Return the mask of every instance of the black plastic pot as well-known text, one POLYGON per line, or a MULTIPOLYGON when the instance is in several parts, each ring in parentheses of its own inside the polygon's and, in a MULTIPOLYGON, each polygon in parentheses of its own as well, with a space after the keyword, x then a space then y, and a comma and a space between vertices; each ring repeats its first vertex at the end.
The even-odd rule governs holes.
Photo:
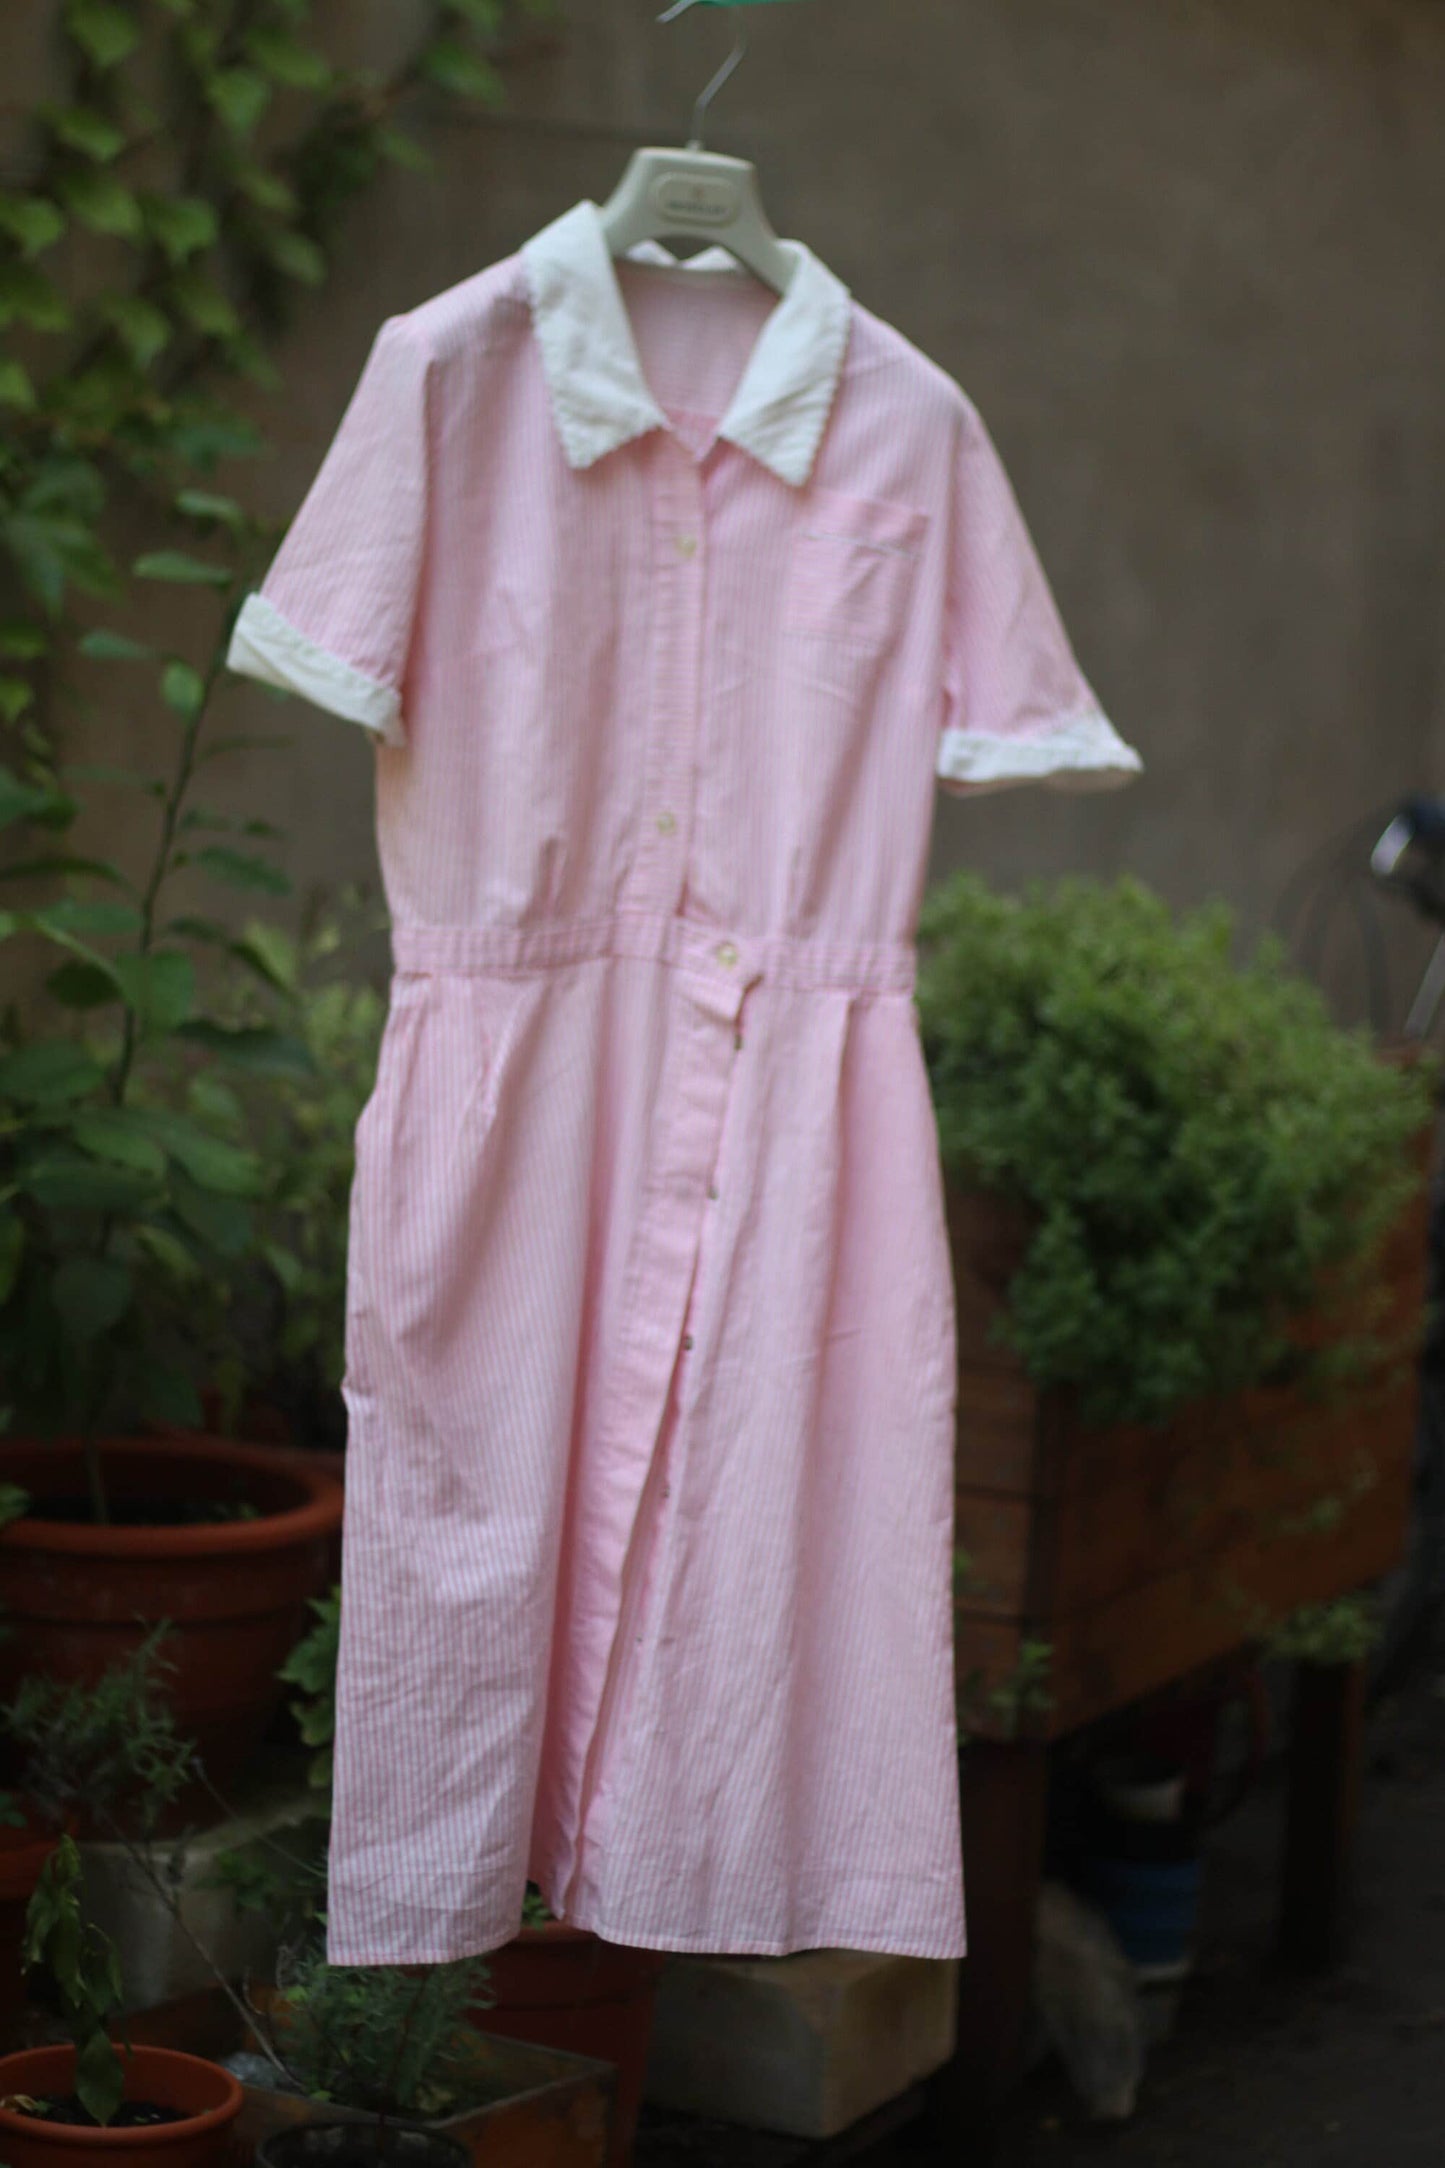
POLYGON ((471 2168, 471 2154, 463 2144, 426 2125, 388 2119, 385 2123, 361 2118, 339 2121, 302 2122, 259 2141, 254 2156, 259 2168, 471 2168))

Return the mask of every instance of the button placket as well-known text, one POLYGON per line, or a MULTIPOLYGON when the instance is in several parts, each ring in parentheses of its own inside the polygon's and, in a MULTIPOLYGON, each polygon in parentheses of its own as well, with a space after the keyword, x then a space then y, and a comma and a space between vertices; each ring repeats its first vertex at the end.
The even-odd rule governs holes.
POLYGON ((694 795, 701 681, 704 580, 703 485, 697 465, 674 437, 663 431, 649 444, 648 507, 652 538, 647 571, 652 628, 651 673, 643 772, 642 820, 627 889, 627 900, 651 911, 677 912, 684 894, 694 795))

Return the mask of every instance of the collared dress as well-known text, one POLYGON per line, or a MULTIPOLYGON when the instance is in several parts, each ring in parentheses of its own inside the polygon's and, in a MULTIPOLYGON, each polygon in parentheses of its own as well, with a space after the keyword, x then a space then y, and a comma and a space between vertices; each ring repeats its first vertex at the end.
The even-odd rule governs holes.
POLYGON ((683 265, 652 243, 613 260, 594 203, 581 201, 510 256, 384 324, 285 543, 237 621, 229 661, 368 730, 393 967, 376 1080, 355 1130, 343 1390, 349 1422, 326 1952, 334 1964, 431 1962, 487 1952, 516 1934, 529 1876, 557 1916, 618 1942, 678 1951, 777 1954, 820 1945, 951 1959, 965 1950, 952 1615, 955 1324, 938 1142, 912 990, 935 792, 1122 783, 1140 767, 1080 674, 998 456, 966 394, 801 245, 781 299, 716 248, 683 265))

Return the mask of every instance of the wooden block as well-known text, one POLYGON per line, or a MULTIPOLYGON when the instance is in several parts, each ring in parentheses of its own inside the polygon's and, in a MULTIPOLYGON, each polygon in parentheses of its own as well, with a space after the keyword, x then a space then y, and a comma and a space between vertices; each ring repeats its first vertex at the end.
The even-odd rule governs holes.
POLYGON ((806 2138, 833 2137, 942 2066, 954 2050, 959 1964, 948 1961, 820 1949, 778 1958, 745 1959, 681 1956, 670 1958, 660 1981, 647 2081, 647 2098, 666 2108, 806 2138))

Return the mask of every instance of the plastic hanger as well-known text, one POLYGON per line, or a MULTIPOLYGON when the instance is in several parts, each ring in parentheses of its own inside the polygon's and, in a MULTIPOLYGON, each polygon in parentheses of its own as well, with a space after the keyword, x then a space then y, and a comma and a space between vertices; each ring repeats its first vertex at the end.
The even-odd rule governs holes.
MULTIPOLYGON (((601 208, 601 225, 611 254, 618 258, 640 242, 699 237, 724 248, 778 294, 786 293, 800 260, 793 245, 779 238, 767 217, 755 166, 747 161, 707 151, 702 142, 708 109, 745 56, 746 40, 739 27, 733 52, 697 99, 689 141, 685 149, 642 148, 634 152, 614 192, 601 208)), ((698 0, 679 0, 657 19, 665 24, 688 10, 698 0)))

